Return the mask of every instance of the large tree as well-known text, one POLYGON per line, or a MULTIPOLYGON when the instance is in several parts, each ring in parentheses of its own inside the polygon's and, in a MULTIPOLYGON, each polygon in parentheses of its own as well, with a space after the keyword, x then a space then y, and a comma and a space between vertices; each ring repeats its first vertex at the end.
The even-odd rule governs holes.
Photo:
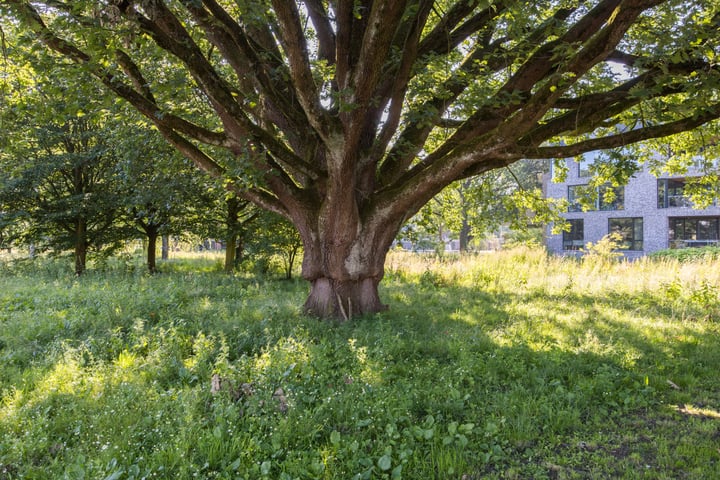
POLYGON ((401 225, 449 183, 508 165, 522 158, 567 157, 602 148, 614 148, 699 127, 720 117, 718 55, 720 16, 717 1, 609 0, 576 1, 380 0, 178 0, 40 1, 2 0, 5 17, 21 23, 50 49, 91 71, 105 85, 148 117, 171 144, 211 175, 228 177, 239 196, 289 219, 299 231, 304 245, 303 275, 312 285, 305 307, 310 313, 338 317, 343 309, 359 313, 383 310, 378 293, 386 254, 401 225), (619 75, 617 65, 628 67, 619 75))

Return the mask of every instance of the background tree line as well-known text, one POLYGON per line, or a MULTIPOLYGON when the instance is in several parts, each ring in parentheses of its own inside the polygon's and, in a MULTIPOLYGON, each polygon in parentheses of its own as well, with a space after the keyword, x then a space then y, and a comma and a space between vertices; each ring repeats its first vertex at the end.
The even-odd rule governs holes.
POLYGON ((156 251, 160 237, 192 235, 197 238, 216 238, 228 246, 225 270, 230 272, 237 268, 245 252, 254 252, 257 258, 280 253, 280 258, 290 258, 286 252, 296 255, 299 241, 287 233, 288 227, 280 217, 260 213, 252 204, 241 200, 195 168, 140 117, 120 102, 110 97, 88 78, 67 76, 60 65, 48 64, 33 56, 32 50, 12 41, 11 32, 5 29, 4 46, 13 50, 13 60, 4 57, 0 82, 2 135, 0 141, 0 248, 29 248, 34 253, 48 252, 57 254, 72 252, 75 273, 80 276, 87 268, 88 255, 105 256, 114 253, 128 241, 143 239, 147 268, 152 274, 157 271, 156 251))

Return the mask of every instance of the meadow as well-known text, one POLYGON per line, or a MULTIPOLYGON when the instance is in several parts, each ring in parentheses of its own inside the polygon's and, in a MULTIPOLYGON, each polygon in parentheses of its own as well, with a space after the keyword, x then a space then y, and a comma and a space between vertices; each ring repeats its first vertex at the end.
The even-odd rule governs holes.
POLYGON ((109 262, 76 279, 58 260, 0 263, 0 480, 21 479, 452 479, 572 479, 609 478, 686 479, 718 478, 720 461, 720 260, 708 258, 683 261, 667 257, 627 263, 598 256, 582 261, 549 257, 542 250, 523 248, 483 255, 440 258, 394 253, 388 259, 381 293, 391 310, 337 325, 300 314, 308 286, 301 280, 279 280, 272 275, 222 274, 214 257, 177 258, 161 265, 161 274, 149 277, 133 262, 109 262))

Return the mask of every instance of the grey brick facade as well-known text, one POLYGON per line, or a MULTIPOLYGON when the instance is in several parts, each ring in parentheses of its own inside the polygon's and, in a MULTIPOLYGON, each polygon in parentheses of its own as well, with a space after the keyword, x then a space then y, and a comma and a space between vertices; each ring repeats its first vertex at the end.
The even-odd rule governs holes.
MULTIPOLYGON (((652 252, 668 248, 717 244, 720 219, 720 207, 716 204, 706 209, 694 209, 684 197, 668 194, 667 180, 660 181, 657 179, 669 179, 670 185, 677 184, 681 185, 683 177, 654 176, 645 168, 633 177, 624 188, 624 199, 620 208, 614 209, 607 205, 590 211, 572 211, 580 208, 572 208, 564 216, 569 220, 576 220, 573 231, 569 233, 552 234, 550 225, 546 232, 546 245, 549 251, 556 254, 581 255, 580 246, 590 242, 595 243, 614 229, 626 227, 623 231, 636 242, 625 243, 623 252, 627 258, 636 258, 652 252), (632 226, 635 230, 633 238, 632 226)), ((549 198, 565 198, 572 197, 573 186, 587 185, 589 178, 580 175, 580 164, 571 159, 567 159, 568 173, 565 182, 557 182, 552 179, 552 173, 544 177, 543 187, 545 196, 549 198)), ((692 176, 692 170, 686 177, 692 176)))

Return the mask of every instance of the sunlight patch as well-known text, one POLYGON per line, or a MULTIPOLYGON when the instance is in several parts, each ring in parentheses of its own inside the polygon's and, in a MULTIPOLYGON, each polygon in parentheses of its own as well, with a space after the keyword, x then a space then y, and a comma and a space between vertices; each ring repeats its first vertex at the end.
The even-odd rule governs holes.
POLYGON ((680 413, 696 417, 710 419, 720 419, 720 412, 716 410, 708 408, 697 407, 693 405, 689 404, 681 404, 673 407, 674 409, 680 413))

